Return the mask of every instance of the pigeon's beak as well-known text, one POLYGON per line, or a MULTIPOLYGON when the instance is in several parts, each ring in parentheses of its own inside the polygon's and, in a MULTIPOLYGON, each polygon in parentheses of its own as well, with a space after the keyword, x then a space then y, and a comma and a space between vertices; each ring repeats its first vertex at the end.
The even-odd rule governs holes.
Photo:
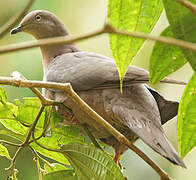
POLYGON ((21 25, 19 25, 19 26, 11 30, 10 33, 12 35, 22 31, 23 30, 23 26, 21 25))

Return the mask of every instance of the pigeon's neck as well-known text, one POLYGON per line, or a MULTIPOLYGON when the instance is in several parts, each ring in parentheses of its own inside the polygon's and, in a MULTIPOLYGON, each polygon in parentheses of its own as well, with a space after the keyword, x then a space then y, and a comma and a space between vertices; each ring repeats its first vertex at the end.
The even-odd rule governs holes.
MULTIPOLYGON (((76 45, 72 44, 57 44, 53 45, 48 45, 40 46, 41 51, 43 59, 42 63, 43 65, 44 74, 46 74, 49 66, 52 60, 56 57, 63 54, 68 53, 80 51, 78 47, 76 45)), ((46 30, 44 34, 39 33, 39 35, 38 33, 36 39, 40 39, 53 37, 64 36, 69 36, 69 32, 68 31, 64 26, 63 24, 58 24, 58 27, 57 27, 50 32, 47 28, 47 32, 46 34, 46 30)))
POLYGON ((42 62, 43 66, 44 74, 46 74, 48 70, 48 68, 53 59, 58 56, 64 54, 68 53, 75 52, 79 51, 79 48, 76 48, 78 47, 72 44, 64 44, 62 45, 52 45, 42 46, 40 47, 42 55, 42 62))

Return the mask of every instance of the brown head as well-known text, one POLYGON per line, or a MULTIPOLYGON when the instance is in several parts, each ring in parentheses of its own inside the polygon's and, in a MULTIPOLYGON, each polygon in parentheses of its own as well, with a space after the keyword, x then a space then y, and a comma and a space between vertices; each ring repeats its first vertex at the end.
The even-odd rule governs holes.
POLYGON ((64 36, 69 34, 63 23, 59 20, 57 16, 47 11, 43 10, 35 10, 26 15, 21 22, 18 27, 14 28, 11 32, 11 34, 15 34, 19 32, 24 32, 28 33, 32 35, 37 39, 46 38, 57 36, 64 36))
MULTIPOLYGON (((55 15, 50 12, 43 10, 35 10, 26 15, 20 23, 19 26, 11 30, 11 34, 15 34, 19 32, 24 32, 28 33, 32 35, 37 39, 49 38, 51 37, 64 36, 69 35, 69 34, 66 28, 59 18, 55 15)), ((43 64, 44 72, 47 72, 48 67, 51 61, 52 60, 57 56, 66 53, 74 52, 79 50, 75 45, 71 44, 57 44, 53 45, 45 45, 40 47, 41 49, 42 54, 43 58, 43 64)))

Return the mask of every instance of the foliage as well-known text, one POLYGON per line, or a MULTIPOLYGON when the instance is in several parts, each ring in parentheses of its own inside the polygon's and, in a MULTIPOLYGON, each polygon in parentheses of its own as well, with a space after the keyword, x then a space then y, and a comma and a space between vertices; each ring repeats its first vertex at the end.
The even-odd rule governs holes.
POLYGON ((196 146, 196 132, 195 134, 196 126, 196 112, 195 108, 196 100, 196 74, 194 74, 190 80, 185 90, 181 100, 179 109, 178 118, 178 133, 179 141, 180 153, 183 158, 192 148, 196 146))
MULTIPOLYGON (((44 179, 48 180, 53 179, 66 179, 70 180, 85 179, 103 179, 108 180, 113 179, 120 180, 124 178, 119 168, 107 154, 87 143, 81 135, 79 131, 76 127, 63 125, 63 120, 54 110, 50 105, 43 110, 35 129, 35 138, 39 137, 37 144, 31 136, 28 145, 34 153, 40 177, 44 174, 44 179), (51 158, 55 163, 48 162, 45 157, 51 158), (40 164, 41 160, 44 164, 43 170, 40 164)), ((145 1, 139 0, 109 0, 108 7, 108 20, 114 27, 125 30, 150 33, 158 21, 161 13, 165 10, 170 25, 162 32, 162 36, 172 37, 192 42, 196 42, 196 15, 187 8, 181 5, 177 1, 171 0, 163 0, 163 2, 158 0, 145 1)), ((23 100, 15 100, 14 103, 7 102, 7 96, 3 88, 0 88, 0 122, 2 126, 0 130, 0 134, 8 136, 18 140, 22 143, 25 141, 40 109, 41 104, 38 98, 23 98, 23 100)), ((155 43, 150 62, 150 79, 152 83, 156 83, 164 78, 169 74, 179 69, 188 61, 195 72, 196 70, 196 53, 190 50, 186 50, 160 43, 155 43)), ((196 125, 196 74, 194 74, 186 87, 180 103, 178 118, 178 131, 180 156, 184 157, 192 148, 196 146, 196 137, 195 133, 196 125)), ((145 40, 114 34, 110 34, 110 45, 119 73, 121 85, 127 69, 130 63, 140 51, 145 40)), ((3 156, 12 161, 16 159, 11 159, 7 148, 3 145, 4 141, 0 141, 0 156, 3 156)), ((10 165, 12 172, 12 179, 17 179, 17 172, 10 165)), ((196 0, 189 0, 193 3, 196 3, 196 0)), ((15 146, 19 145, 10 143, 15 146)))
MULTIPOLYGON (((179 69, 181 67, 187 62, 180 48, 176 47, 169 46, 166 44, 160 43, 156 43, 154 47, 153 51, 151 55, 150 64, 150 79, 152 83, 156 83, 161 80, 168 75, 179 69)), ((171 37, 173 37, 173 34, 170 27, 167 27, 161 34, 162 36, 171 37)))
MULTIPOLYGON (((73 179, 74 180, 78 178, 81 179, 86 177, 90 178, 96 174, 96 179, 119 179, 117 180, 124 179, 119 169, 111 158, 103 152, 96 148, 89 145, 84 145, 84 138, 80 134, 79 130, 72 126, 65 126, 59 123, 63 121, 60 116, 53 111, 50 120, 50 126, 49 130, 52 133, 48 133, 39 140, 39 143, 48 148, 59 150, 63 149, 62 152, 54 152, 43 148, 33 142, 30 145, 33 149, 43 155, 51 158, 65 165, 69 165, 69 162, 73 166, 77 174, 77 178, 73 170, 71 170, 59 164, 45 164, 45 169, 47 173, 45 175, 46 179, 59 178, 73 179), (92 169, 87 171, 84 167, 87 163, 92 169), (80 168, 79 169, 78 164, 81 164, 80 168), (75 144, 79 142, 83 144, 75 144)), ((7 102, 7 96, 3 88, 0 88, 0 95, 1 100, 0 105, 0 121, 7 130, 1 131, 0 130, 0 134, 8 135, 21 141, 24 141, 29 129, 25 126, 32 124, 35 119, 41 105, 38 98, 24 98, 22 102, 16 99, 14 104, 7 102)), ((36 127, 35 136, 39 137, 47 126, 44 125, 44 124, 48 118, 50 107, 47 107, 43 112, 36 127)), ((6 156, 9 160, 10 157, 6 147, 0 144, 0 156, 6 156)))
MULTIPOLYGON (((163 8, 162 1, 158 0, 145 1, 141 0, 110 0, 108 7, 108 18, 109 22, 115 27, 121 29, 133 31, 137 31, 150 33, 154 26, 158 20, 162 12, 163 8)), ((110 34, 110 46, 118 68, 121 81, 122 83, 122 80, 130 63, 141 47, 144 41, 145 40, 139 39, 114 34, 110 34)))

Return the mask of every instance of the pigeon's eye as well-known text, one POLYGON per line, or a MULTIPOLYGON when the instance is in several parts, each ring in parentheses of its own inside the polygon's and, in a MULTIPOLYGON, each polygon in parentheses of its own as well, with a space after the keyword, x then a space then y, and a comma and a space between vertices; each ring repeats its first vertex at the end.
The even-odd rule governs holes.
POLYGON ((40 21, 41 20, 41 16, 40 15, 36 15, 35 18, 36 21, 40 21))

